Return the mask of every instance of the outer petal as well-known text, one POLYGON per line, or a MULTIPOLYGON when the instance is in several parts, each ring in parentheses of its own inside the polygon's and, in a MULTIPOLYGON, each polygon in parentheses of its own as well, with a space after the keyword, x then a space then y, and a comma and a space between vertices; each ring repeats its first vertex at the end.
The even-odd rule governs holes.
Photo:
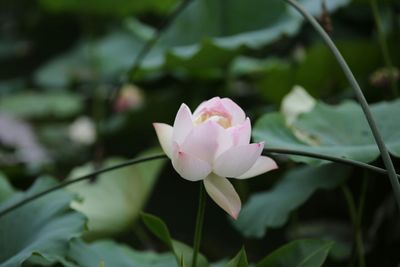
POLYGON ((214 156, 218 147, 218 141, 220 133, 224 129, 213 121, 208 121, 193 128, 181 146, 181 150, 186 152, 212 164, 214 160, 214 156))
POLYGON ((251 126, 250 119, 246 118, 245 122, 241 124, 227 129, 228 133, 232 136, 233 144, 234 146, 241 145, 249 144, 251 136, 251 126))
POLYGON ((179 173, 181 177, 191 181, 196 181, 201 180, 208 176, 211 172, 212 168, 209 163, 190 154, 185 152, 181 151, 178 144, 174 141, 173 146, 172 163, 175 170, 179 173))
POLYGON ((223 127, 218 124, 220 130, 218 138, 218 148, 215 154, 215 159, 217 158, 223 153, 229 149, 233 146, 233 140, 232 136, 228 131, 228 130, 223 128, 223 127))
POLYGON ((251 144, 232 147, 220 155, 216 160, 214 164, 214 171, 217 175, 227 177, 239 177, 251 168, 255 164, 256 160, 260 157, 264 144, 262 143, 255 143, 251 144))
POLYGON ((172 137, 173 129, 170 125, 162 123, 153 123, 153 126, 155 129, 158 139, 163 150, 169 158, 171 158, 172 152, 172 137))
POLYGON ((231 183, 226 178, 218 176, 214 174, 212 174, 207 177, 204 180, 205 189, 209 195, 214 201, 219 206, 236 220, 241 208, 241 202, 239 197, 231 183))
POLYGON ((242 123, 246 118, 245 112, 244 112, 240 106, 239 106, 229 98, 222 98, 221 101, 223 105, 228 111, 229 113, 232 117, 232 121, 233 125, 236 125, 242 123))
POLYGON ((265 156, 260 156, 257 160, 253 166, 247 171, 243 174, 236 178, 240 179, 244 179, 253 177, 264 173, 279 168, 274 160, 270 158, 265 156))
POLYGON ((182 104, 176 116, 173 127, 173 133, 172 140, 180 144, 184 141, 187 135, 189 134, 193 127, 192 116, 191 112, 189 108, 186 104, 182 104))

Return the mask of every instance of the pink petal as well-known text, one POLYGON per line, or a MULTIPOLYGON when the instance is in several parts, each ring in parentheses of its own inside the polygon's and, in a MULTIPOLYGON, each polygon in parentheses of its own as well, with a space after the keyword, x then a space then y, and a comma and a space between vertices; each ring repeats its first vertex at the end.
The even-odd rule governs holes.
POLYGON ((186 138, 184 142, 181 146, 182 151, 186 152, 212 164, 214 160, 214 156, 218 147, 218 141, 220 133, 223 131, 223 128, 217 123, 213 121, 208 121, 195 127, 186 138))
POLYGON ((214 174, 211 174, 204 179, 204 185, 206 190, 208 194, 214 201, 218 205, 228 213, 232 218, 236 219, 240 211, 241 207, 241 201, 239 197, 231 183, 226 178, 218 176, 214 174))
POLYGON ((162 123, 153 123, 153 126, 155 129, 158 139, 163 150, 169 158, 171 158, 172 152, 172 139, 173 129, 170 125, 162 123))
POLYGON ((223 105, 228 111, 231 116, 232 120, 232 124, 235 125, 242 123, 246 118, 245 112, 244 112, 240 106, 239 106, 229 98, 222 98, 221 101, 223 105))
POLYGON ((214 97, 206 101, 203 101, 196 109, 193 113, 195 117, 199 116, 205 109, 214 109, 220 106, 221 107, 223 108, 222 104, 220 102, 220 98, 218 97, 214 97))
POLYGON ((175 170, 179 173, 181 177, 191 181, 196 181, 201 180, 208 176, 212 169, 211 165, 207 162, 181 150, 180 149, 178 144, 175 141, 173 144, 173 148, 172 163, 175 170))
POLYGON ((180 144, 184 141, 186 137, 190 132, 193 128, 192 115, 190 110, 186 104, 182 104, 176 116, 173 127, 173 133, 172 140, 180 144))
POLYGON ((246 118, 245 122, 236 126, 227 129, 227 130, 232 137, 233 143, 234 146, 241 145, 249 144, 251 136, 251 126, 250 119, 246 118))
POLYGON ((264 145, 263 143, 254 143, 252 144, 237 146, 232 147, 220 155, 216 160, 214 166, 214 171, 217 175, 225 177, 239 177, 247 171, 254 165, 256 161, 260 156, 263 149, 264 145))
POLYGON ((244 179, 253 177, 264 173, 279 168, 274 160, 270 158, 265 156, 260 156, 257 160, 253 166, 247 171, 243 174, 236 178, 240 179, 244 179))
POLYGON ((215 159, 217 158, 223 153, 229 149, 233 146, 233 140, 232 136, 228 131, 228 130, 223 128, 222 126, 218 125, 219 126, 221 130, 219 134, 218 141, 218 147, 214 157, 215 159))

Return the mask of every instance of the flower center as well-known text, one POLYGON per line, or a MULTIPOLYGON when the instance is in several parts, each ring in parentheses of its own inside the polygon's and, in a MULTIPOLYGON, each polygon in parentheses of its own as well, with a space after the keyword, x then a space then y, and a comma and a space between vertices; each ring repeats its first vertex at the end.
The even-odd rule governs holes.
POLYGON ((232 126, 231 119, 229 115, 218 112, 212 111, 207 111, 202 113, 201 114, 201 115, 197 117, 195 121, 194 120, 195 125, 196 125, 200 124, 209 120, 215 121, 216 122, 224 128, 228 128, 232 126))

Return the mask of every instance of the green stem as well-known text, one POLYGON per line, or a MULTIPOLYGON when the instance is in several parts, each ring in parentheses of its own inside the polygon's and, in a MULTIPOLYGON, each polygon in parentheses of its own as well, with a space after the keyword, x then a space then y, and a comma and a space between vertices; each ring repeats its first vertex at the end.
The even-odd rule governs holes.
POLYGON ((396 79, 392 62, 390 56, 388 46, 384 32, 382 28, 382 25, 379 13, 378 5, 376 1, 377 0, 370 0, 371 9, 373 14, 374 20, 375 21, 379 44, 381 49, 384 61, 387 68, 389 72, 389 77, 392 91, 394 96, 398 98, 399 94, 397 87, 397 83, 396 79))
POLYGON ((347 185, 342 185, 342 190, 344 194, 347 204, 351 221, 353 225, 354 231, 355 244, 358 258, 359 267, 365 267, 364 247, 363 242, 362 235, 361 222, 361 218, 359 218, 354 199, 347 185))
MULTIPOLYGON (((151 157, 136 159, 129 160, 123 163, 99 170, 78 178, 64 182, 54 187, 27 198, 16 204, 7 208, 0 212, 0 217, 4 216, 4 215, 13 210, 47 194, 71 184, 87 179, 91 179, 97 175, 134 164, 150 160, 162 158, 167 156, 160 154, 151 157)), ((267 148, 263 150, 268 153, 284 154, 289 155, 298 155, 308 157, 321 159, 333 162, 336 162, 352 166, 361 168, 382 174, 387 174, 387 170, 368 164, 361 162, 356 161, 322 154, 303 151, 286 149, 276 148, 267 148)), ((400 175, 396 176, 400 179, 400 175)))
POLYGON ((1 217, 18 208, 22 206, 43 196, 60 189, 72 184, 82 181, 91 179, 93 177, 101 174, 107 172, 124 167, 144 162, 157 159, 165 158, 166 157, 163 153, 158 155, 156 155, 135 159, 129 160, 120 164, 115 165, 110 167, 104 168, 80 177, 71 180, 65 181, 55 186, 41 192, 35 195, 30 196, 6 208, 0 212, 0 217, 1 217))
MULTIPOLYGON (((279 148, 264 148, 264 152, 276 154, 296 155, 320 159, 352 166, 361 168, 369 170, 377 173, 384 174, 388 174, 387 170, 368 164, 361 162, 353 160, 337 157, 332 156, 324 154, 316 153, 305 151, 296 150, 279 148)), ((398 179, 400 179, 400 175, 396 174, 398 179)))
POLYGON ((206 200, 206 196, 203 184, 201 181, 200 185, 199 198, 199 204, 197 214, 196 222, 194 239, 193 252, 192 263, 191 267, 196 267, 197 263, 197 260, 199 252, 202 235, 203 224, 204 220, 205 208, 206 200))
POLYGON ((388 151, 378 128, 374 120, 370 109, 361 89, 349 67, 339 51, 333 42, 328 35, 315 19, 298 3, 292 0, 283 0, 291 5, 304 16, 305 20, 306 18, 314 28, 320 35, 326 44, 333 54, 348 80, 363 110, 365 116, 371 129, 373 135, 376 143, 380 151, 382 159, 386 168, 388 172, 389 179, 395 196, 398 207, 400 210, 400 184, 396 174, 396 172, 388 151))

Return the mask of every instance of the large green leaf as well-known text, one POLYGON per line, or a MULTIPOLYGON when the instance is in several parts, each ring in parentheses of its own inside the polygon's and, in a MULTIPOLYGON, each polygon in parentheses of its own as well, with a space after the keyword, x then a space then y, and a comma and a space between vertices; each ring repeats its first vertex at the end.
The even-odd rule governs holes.
MULTIPOLYGON (((274 113, 266 114, 258 120, 254 128, 253 135, 256 141, 266 141, 270 147, 276 147, 300 150, 347 158, 364 162, 370 162, 376 159, 380 153, 375 143, 368 125, 360 107, 354 102, 345 102, 337 106, 330 106, 319 102, 311 112, 300 115, 291 128, 287 127, 283 115, 279 113, 274 113), (301 140, 292 133, 293 129, 299 132, 306 137, 301 140)), ((397 137, 400 130, 400 122, 397 118, 400 111, 400 99, 392 102, 385 102, 371 105, 371 110, 390 152, 394 155, 400 157, 400 138, 397 137)), ((321 160, 295 156, 290 156, 294 160, 309 163, 320 163, 321 160)))
POLYGON ((304 239, 302 240, 297 240, 285 245, 278 249, 273 252, 257 264, 256 267, 288 267, 286 266, 295 267, 320 267, 324 262, 334 242, 328 241, 308 239, 304 239))
MULTIPOLYGON (((159 218, 153 215, 142 213, 142 219, 147 228, 156 236, 174 253, 176 258, 176 262, 180 265, 191 266, 191 263, 193 255, 193 249, 185 244, 176 240, 173 240, 165 223, 159 218)), ((208 261, 203 255, 199 254, 197 262, 197 266, 202 267, 208 267, 208 261)))
MULTIPOLYGON (((9 213, 0 219, 0 267, 13 267, 20 266, 34 255, 39 256, 47 262, 51 263, 57 261, 64 256, 68 251, 70 239, 81 234, 83 231, 86 219, 83 215, 73 211, 69 208, 70 202, 74 199, 73 195, 63 190, 59 190, 36 200, 9 213)), ((10 206, 20 201, 26 197, 31 196, 57 184, 55 181, 49 178, 41 178, 25 193, 17 193, 5 201, 0 204, 0 210, 10 206)))
MULTIPOLYGON (((232 0, 228 2, 224 0, 195 0, 178 16, 174 22, 164 33, 155 46, 143 61, 141 66, 142 74, 148 72, 154 75, 155 70, 173 70, 200 76, 221 74, 221 68, 226 66, 243 48, 256 49, 280 40, 284 36, 291 36, 297 33, 303 22, 302 18, 290 7, 284 1, 278 0, 263 1, 259 0, 251 0, 244 2, 240 0, 232 0)), ((36 73, 35 78, 40 84, 50 86, 64 86, 72 80, 84 81, 101 77, 112 77, 129 68, 148 36, 144 38, 142 32, 148 32, 149 27, 135 23, 135 27, 129 27, 130 33, 124 32, 112 33, 107 36, 96 41, 83 42, 70 52, 46 64, 36 73)), ((321 13, 320 2, 307 0, 302 0, 315 16, 321 13)), ((348 0, 327 0, 329 10, 333 11, 349 2, 348 0)))
MULTIPOLYGON (((72 203, 72 207, 86 215, 88 218, 88 231, 84 236, 91 239, 103 236, 108 236, 126 229, 133 221, 138 216, 141 209, 145 203, 158 176, 163 160, 154 160, 154 161, 142 163, 123 168, 103 174, 97 177, 95 181, 86 181, 76 184, 71 185, 67 189, 78 194, 81 199, 72 203)), ((75 178, 89 173, 94 170, 93 164, 87 164, 72 171, 69 178, 75 178)), ((125 160, 119 159, 109 159, 104 162, 104 167, 112 166, 123 162, 125 160)), ((144 154, 149 156, 149 153, 144 154)))
POLYGON ((321 189, 330 189, 340 184, 349 174, 350 168, 340 165, 330 164, 328 165, 299 167, 289 171, 271 190, 254 194, 250 198, 248 202, 244 205, 234 226, 246 237, 255 237, 260 238, 265 235, 267 228, 275 228, 283 226, 287 221, 290 213, 296 209, 309 199, 316 190, 321 189))
MULTIPOLYGON (((172 253, 167 253, 159 254, 151 252, 147 252, 137 251, 125 245, 119 244, 110 240, 103 240, 88 244, 84 243, 82 240, 76 239, 71 242, 71 247, 68 258, 79 265, 79 267, 95 267, 102 266, 102 264, 107 267, 177 267, 175 258, 172 253)), ((70 265, 64 263, 65 267, 70 267, 70 265)))
POLYGON ((27 118, 53 117, 60 118, 70 117, 81 111, 82 107, 82 100, 79 95, 63 92, 45 92, 41 93, 29 92, 22 93, 11 95, 0 99, 0 112, 2 112, 20 117, 27 118))

